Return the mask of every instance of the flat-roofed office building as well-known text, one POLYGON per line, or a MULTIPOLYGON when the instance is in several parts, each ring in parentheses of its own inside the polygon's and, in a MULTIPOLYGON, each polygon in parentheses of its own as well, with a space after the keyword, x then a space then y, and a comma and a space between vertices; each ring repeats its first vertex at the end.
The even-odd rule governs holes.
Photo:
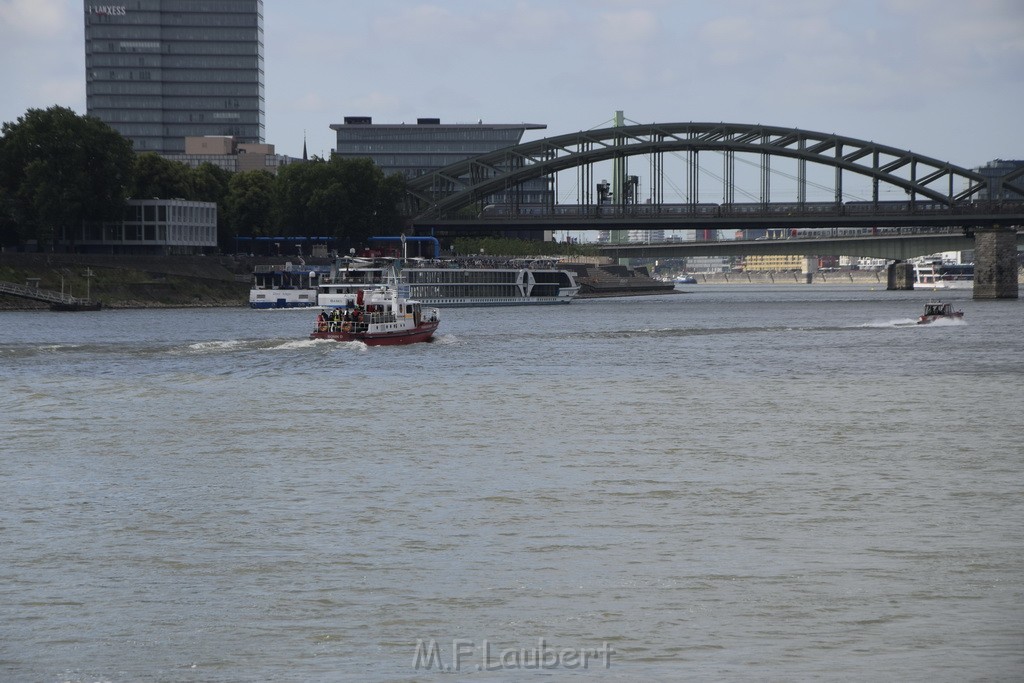
POLYGON ((139 254, 199 254, 212 251, 217 247, 217 203, 172 199, 132 199, 127 202, 123 221, 89 222, 76 226, 65 226, 60 229, 59 243, 81 253, 139 254))
MULTIPOLYGON (((374 124, 371 117, 347 116, 342 124, 333 124, 329 127, 336 132, 336 147, 332 155, 343 158, 369 158, 387 175, 398 173, 409 179, 470 158, 519 144, 527 130, 546 130, 546 124, 441 123, 438 118, 418 118, 415 124, 398 123, 374 124)), ((542 178, 524 182, 517 200, 520 204, 544 206, 552 202, 549 179, 542 178)), ((489 199, 490 203, 505 204, 512 200, 498 193, 489 199)))
POLYGON ((242 143, 264 143, 263 2, 259 0, 134 0, 123 4, 99 5, 84 3, 87 114, 100 119, 132 141, 136 152, 184 154, 186 136, 232 136, 242 143))
MULTIPOLYGON (((337 144, 332 155, 347 159, 368 158, 387 175, 398 173, 410 179, 468 159, 519 144, 527 130, 546 130, 546 124, 443 123, 437 118, 418 118, 414 124, 399 123, 375 124, 369 116, 345 116, 342 124, 331 124, 331 129, 335 130, 337 144)), ((514 188, 493 194, 483 199, 479 211, 511 211, 514 205, 519 212, 541 212, 555 202, 550 178, 543 177, 526 181, 514 188)), ((506 230, 504 235, 535 240, 540 234, 544 240, 551 240, 551 231, 506 230)))

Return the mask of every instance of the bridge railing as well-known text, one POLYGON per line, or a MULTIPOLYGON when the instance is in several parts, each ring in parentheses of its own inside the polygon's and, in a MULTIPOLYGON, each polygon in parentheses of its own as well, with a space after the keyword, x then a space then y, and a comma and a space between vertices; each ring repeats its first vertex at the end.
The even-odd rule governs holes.
POLYGON ((29 299, 51 303, 64 304, 78 304, 93 303, 90 299, 78 297, 36 287, 32 287, 8 282, 0 282, 0 293, 6 294, 29 299))

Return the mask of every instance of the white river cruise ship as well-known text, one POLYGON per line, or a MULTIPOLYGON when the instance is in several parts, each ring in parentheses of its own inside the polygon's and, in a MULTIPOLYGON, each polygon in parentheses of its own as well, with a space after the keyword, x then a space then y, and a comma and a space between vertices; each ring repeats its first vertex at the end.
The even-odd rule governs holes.
MULTIPOLYGON (((402 285, 408 296, 430 306, 453 307, 568 303, 576 296, 580 288, 572 271, 559 268, 553 259, 499 259, 477 258, 451 259, 414 259, 401 262, 400 273, 402 285)), ((287 265, 283 267, 261 267, 255 272, 249 301, 252 308, 282 308, 320 306, 335 307, 355 290, 378 286, 384 283, 395 259, 387 258, 366 259, 342 258, 331 267, 287 265)))
MULTIPOLYGON (((401 281, 408 289, 408 296, 427 305, 444 307, 551 304, 570 302, 580 290, 573 272, 556 267, 556 261, 549 259, 503 259, 465 258, 461 259, 410 259, 404 262, 400 270, 401 281)), ((369 263, 342 259, 333 267, 329 276, 320 283, 317 301, 320 306, 333 306, 352 290, 382 283, 395 259, 376 259, 369 263)))

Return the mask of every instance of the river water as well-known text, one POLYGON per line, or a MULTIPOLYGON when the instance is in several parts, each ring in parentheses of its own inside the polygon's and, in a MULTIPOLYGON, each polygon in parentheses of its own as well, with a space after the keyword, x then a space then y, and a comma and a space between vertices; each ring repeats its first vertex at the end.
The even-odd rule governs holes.
POLYGON ((1020 436, 1024 398, 1024 301, 971 301, 969 291, 943 294, 967 313, 959 324, 914 325, 930 292, 891 292, 860 286, 694 286, 677 295, 578 301, 566 307, 447 309, 435 343, 388 348, 307 340, 314 313, 218 309, 0 313, 0 548, 0 681, 393 681, 565 679, 589 676, 604 680, 1019 680, 1024 669, 1024 458, 1020 436))

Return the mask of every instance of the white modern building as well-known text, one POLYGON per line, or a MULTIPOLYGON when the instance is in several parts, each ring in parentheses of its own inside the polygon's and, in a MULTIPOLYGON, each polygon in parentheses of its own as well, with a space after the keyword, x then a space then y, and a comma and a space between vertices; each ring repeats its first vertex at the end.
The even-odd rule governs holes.
POLYGON ((159 199, 138 200, 127 201, 124 221, 118 222, 86 223, 76 228, 63 228, 58 242, 66 248, 85 253, 134 254, 199 254, 217 248, 217 203, 173 199, 169 200, 159 199))

